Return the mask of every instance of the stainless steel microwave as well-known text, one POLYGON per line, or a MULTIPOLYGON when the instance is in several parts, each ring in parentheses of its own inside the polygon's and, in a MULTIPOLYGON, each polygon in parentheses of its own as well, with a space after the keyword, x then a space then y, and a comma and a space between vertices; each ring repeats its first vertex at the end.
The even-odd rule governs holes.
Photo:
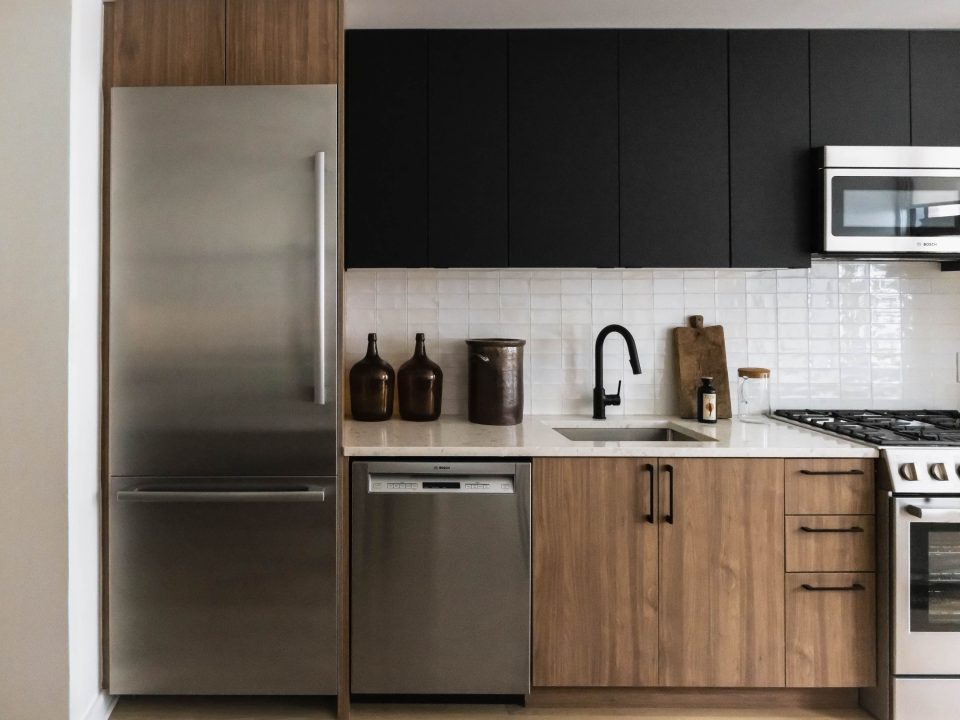
POLYGON ((866 257, 920 257, 932 255, 960 256, 960 147, 827 146, 820 149, 818 158, 822 185, 822 250, 824 254, 842 254, 866 257))

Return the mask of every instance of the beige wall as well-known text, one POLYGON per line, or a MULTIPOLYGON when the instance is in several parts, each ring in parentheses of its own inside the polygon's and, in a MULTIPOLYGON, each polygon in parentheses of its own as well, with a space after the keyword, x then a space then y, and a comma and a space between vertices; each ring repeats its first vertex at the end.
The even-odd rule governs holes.
POLYGON ((0 570, 0 716, 6 720, 52 720, 68 717, 67 404, 68 276, 68 189, 70 0, 4 0, 0 5, 0 292, 0 570))

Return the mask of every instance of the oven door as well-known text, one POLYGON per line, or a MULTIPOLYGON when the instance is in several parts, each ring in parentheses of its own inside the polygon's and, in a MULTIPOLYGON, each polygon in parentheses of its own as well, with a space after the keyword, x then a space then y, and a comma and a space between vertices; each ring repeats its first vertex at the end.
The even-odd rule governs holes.
POLYGON ((869 168, 843 169, 824 169, 824 252, 868 254, 960 253, 960 169, 885 169, 869 168))
POLYGON ((938 497, 934 498, 899 498, 895 499, 894 578, 894 674, 898 676, 911 675, 960 675, 960 497, 938 497))

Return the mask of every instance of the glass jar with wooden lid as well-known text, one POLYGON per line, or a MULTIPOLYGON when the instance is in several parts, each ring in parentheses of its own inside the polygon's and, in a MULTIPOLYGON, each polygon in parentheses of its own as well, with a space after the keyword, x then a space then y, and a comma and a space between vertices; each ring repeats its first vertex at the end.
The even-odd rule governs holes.
POLYGON ((771 413, 770 392, 770 370, 766 368, 754 367, 738 368, 738 409, 739 419, 744 422, 757 423, 764 423, 771 413))

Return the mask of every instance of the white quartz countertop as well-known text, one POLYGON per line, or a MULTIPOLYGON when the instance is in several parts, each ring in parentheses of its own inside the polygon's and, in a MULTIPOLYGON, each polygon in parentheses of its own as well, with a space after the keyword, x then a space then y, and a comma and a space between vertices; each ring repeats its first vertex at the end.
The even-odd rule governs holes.
POLYGON ((490 426, 471 423, 463 416, 443 416, 437 421, 421 423, 394 419, 383 422, 361 422, 345 419, 342 440, 344 454, 348 456, 503 456, 548 457, 599 456, 644 457, 825 457, 872 458, 880 455, 874 447, 772 419, 762 424, 747 423, 736 420, 721 420, 714 426, 668 416, 637 415, 595 420, 581 416, 527 416, 521 424, 512 426, 490 426), (696 441, 571 441, 552 428, 612 427, 617 428, 655 427, 671 428, 699 437, 696 441))

